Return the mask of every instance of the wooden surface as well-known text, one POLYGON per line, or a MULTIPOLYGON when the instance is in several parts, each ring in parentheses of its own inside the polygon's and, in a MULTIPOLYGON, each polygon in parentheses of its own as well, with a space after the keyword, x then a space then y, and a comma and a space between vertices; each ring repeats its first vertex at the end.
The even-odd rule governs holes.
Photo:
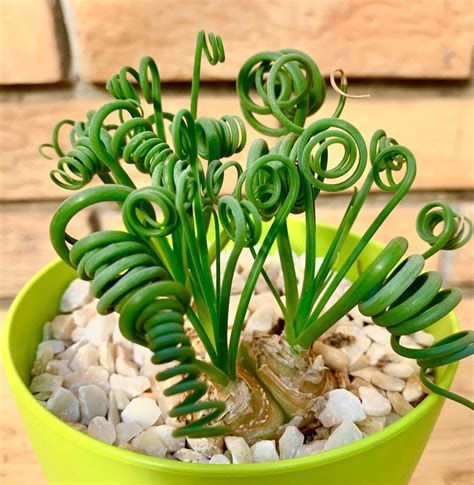
POLYGON ((234 79, 242 63, 256 52, 289 48, 300 49, 315 57, 324 76, 341 66, 354 77, 380 78, 467 79, 470 73, 472 42, 472 0, 464 0, 234 0, 226 2, 219 0, 97 0, 0 0, 1 21, 0 36, 0 84, 9 85, 44 83, 81 80, 99 82, 105 81, 125 64, 135 65, 144 54, 151 54, 160 61, 161 79, 171 82, 189 80, 192 74, 193 50, 197 32, 202 29, 221 36, 225 44, 226 64, 217 68, 203 63, 202 79, 234 79))
MULTIPOLYGON (((344 110, 344 119, 356 125, 368 144, 374 131, 381 128, 411 150, 417 159, 418 171, 412 190, 466 190, 474 188, 474 166, 472 162, 472 122, 473 100, 466 96, 460 97, 458 91, 447 97, 431 96, 415 98, 406 94, 402 89, 394 93, 374 92, 368 87, 351 87, 353 93, 372 93, 372 98, 359 100, 349 99, 344 110), (454 170, 445 169, 449 164, 454 170)), ((66 118, 84 121, 86 112, 91 109, 96 109, 111 99, 101 96, 84 99, 30 100, 4 102, 0 111, 0 149, 2 153, 2 162, 0 166, 0 200, 16 201, 63 198, 71 193, 55 186, 48 176, 48 172, 56 166, 57 161, 42 159, 38 153, 38 145, 50 142, 52 129, 57 121, 66 118), (28 129, 24 130, 26 118, 28 122, 28 129)), ((219 117, 226 113, 242 116, 237 95, 231 91, 218 92, 207 90, 200 96, 199 115, 219 117)), ((189 105, 189 95, 164 94, 163 108, 173 113, 189 105)), ((330 88, 328 100, 314 119, 330 116, 337 102, 330 88)), ((233 157, 244 162, 249 144, 243 152, 233 157)), ((250 141, 259 135, 249 126, 248 131, 250 141)), ((69 150, 66 142, 63 149, 69 150)), ((145 176, 138 180, 144 182, 145 176)))
MULTIPOLYGON (((438 422, 410 483, 412 485, 466 485, 474 483, 474 413, 463 407, 451 402, 446 402, 438 422)), ((14 402, 7 385, 2 370, 0 386, 0 484, 6 485, 47 484, 33 452, 14 402)), ((461 363, 452 389, 474 399, 474 366, 472 361, 461 363)), ((465 298, 457 312, 464 328, 473 328, 474 298, 465 298)))
POLYGON ((221 35, 225 46, 226 60, 225 65, 213 67, 203 63, 202 79, 234 79, 243 63, 256 52, 289 48, 301 49, 313 57, 324 75, 340 67, 357 77, 464 78, 469 77, 472 40, 470 32, 472 3, 468 0, 383 0, 234 0, 226 2, 219 0, 179 0, 180 8, 175 8, 176 0, 121 0, 119 9, 116 0, 74 0, 73 5, 81 76, 88 81, 101 82, 113 75, 125 64, 135 65, 143 54, 149 54, 159 60, 161 78, 168 81, 189 80, 192 74, 193 48, 197 32, 201 29, 221 35))

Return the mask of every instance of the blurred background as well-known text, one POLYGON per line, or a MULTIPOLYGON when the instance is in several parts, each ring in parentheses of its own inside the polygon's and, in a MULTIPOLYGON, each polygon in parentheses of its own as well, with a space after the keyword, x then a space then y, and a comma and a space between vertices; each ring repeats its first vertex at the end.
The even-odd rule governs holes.
MULTIPOLYGON (((213 67, 203 62, 199 115, 241 114, 235 90, 235 78, 243 62, 255 52, 292 47, 305 51, 316 60, 324 77, 339 68, 345 69, 352 94, 371 94, 370 99, 349 99, 343 117, 356 125, 367 139, 380 127, 414 152, 418 162, 418 176, 412 191, 375 237, 384 242, 399 234, 410 238, 412 251, 423 250, 425 244, 416 237, 415 221, 419 208, 430 199, 449 200, 458 212, 474 219, 473 96, 472 69, 473 24, 473 1, 465 0, 121 0, 0 0, 0 230, 0 311, 3 316, 13 297, 32 274, 55 257, 48 238, 49 219, 60 201, 70 194, 52 184, 48 174, 57 161, 41 159, 37 146, 50 141, 53 125, 61 119, 85 120, 86 113, 107 101, 104 83, 125 64, 137 67, 141 56, 151 54, 158 63, 163 84, 164 110, 173 112, 189 104, 195 38, 199 29, 221 35, 226 51, 226 62, 213 67)), ((448 402, 413 479, 413 484, 451 484, 474 483, 474 419, 467 410, 448 402)), ((41 474, 10 397, 2 385, 0 437, 1 468, 0 479, 4 484, 41 482, 41 474)), ((466 297, 457 312, 464 328, 473 328, 474 300, 474 244, 453 253, 443 253, 430 264, 443 273, 446 285, 460 286, 466 297)), ((111 207, 105 206, 74 222, 78 234, 119 224, 120 215, 111 207)), ((337 224, 347 204, 349 193, 323 196, 318 214, 321 222, 337 224)), ((362 231, 384 205, 384 196, 376 192, 372 194, 355 230, 362 231)), ((456 381, 456 391, 473 396, 473 364, 463 362, 456 381)), ((338 98, 329 86, 327 100, 318 117, 331 114, 338 98)))

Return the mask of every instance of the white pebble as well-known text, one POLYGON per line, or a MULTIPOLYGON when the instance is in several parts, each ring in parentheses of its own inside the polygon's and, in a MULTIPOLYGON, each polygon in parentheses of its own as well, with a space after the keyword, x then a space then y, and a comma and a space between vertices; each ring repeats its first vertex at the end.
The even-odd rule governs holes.
POLYGON ((369 361, 367 355, 363 354, 362 354, 355 360, 351 362, 350 361, 349 370, 351 372, 356 371, 363 368, 368 367, 369 363, 369 361))
POLYGON ((53 339, 51 340, 47 340, 40 343, 38 347, 36 355, 36 359, 41 360, 44 354, 59 354, 65 350, 65 343, 61 340, 57 340, 53 339))
POLYGON ((114 395, 117 405, 118 410, 123 410, 128 405, 130 401, 124 392, 119 390, 113 390, 114 395))
POLYGON ((381 430, 385 427, 387 418, 384 416, 368 416, 365 420, 357 423, 358 428, 367 435, 370 435, 381 430))
POLYGON ((158 403, 161 410, 165 419, 172 419, 174 418, 169 418, 169 414, 172 408, 176 406, 180 401, 181 399, 179 395, 170 396, 166 396, 162 393, 160 392, 158 400, 158 403))
POLYGON ((60 311, 63 313, 69 313, 78 308, 85 305, 87 303, 93 298, 90 292, 90 283, 79 279, 74 279, 70 284, 64 293, 61 299, 60 306, 60 311))
POLYGON ((385 426, 388 426, 393 423, 400 419, 401 416, 395 413, 390 413, 390 414, 386 416, 386 421, 385 426))
POLYGON ((151 350, 146 347, 137 344, 133 344, 133 361, 140 367, 150 361, 153 354, 151 350))
POLYGON ((434 344, 435 338, 433 335, 425 331, 421 330, 411 335, 414 339, 416 343, 424 347, 428 347, 434 344))
POLYGON ((224 441, 223 437, 211 437, 207 438, 186 438, 190 448, 204 455, 209 458, 217 454, 223 454, 223 449, 224 441))
POLYGON ((416 349, 420 349, 422 348, 411 336, 407 335, 402 335, 400 339, 400 345, 411 348, 416 349))
POLYGON ((279 309, 275 305, 273 302, 262 304, 248 319, 245 328, 245 333, 250 334, 257 332, 262 332, 270 335, 277 326, 280 315, 279 309))
POLYGON ((337 371, 347 371, 349 364, 349 359, 347 355, 341 350, 335 347, 325 344, 320 341, 315 341, 311 349, 318 355, 322 356, 325 364, 331 369, 337 371))
POLYGON ((246 282, 246 281, 239 273, 235 273, 232 280, 231 293, 232 294, 241 294, 246 282))
POLYGON ((98 364, 99 356, 99 352, 97 347, 91 343, 87 343, 80 347, 75 354, 71 360, 69 366, 74 371, 87 370, 90 366, 94 366, 98 364))
POLYGON ((362 401, 362 406, 364 411, 367 415, 374 416, 384 416, 390 413, 391 409, 390 401, 383 396, 376 390, 372 388, 361 386, 359 389, 359 394, 362 401))
POLYGON ((348 356, 350 364, 356 361, 367 351, 370 346, 372 342, 363 332, 360 328, 355 327, 351 325, 342 325, 337 328, 337 334, 341 334, 349 337, 353 337, 354 341, 348 345, 341 347, 341 350, 348 356))
POLYGON ((208 458, 201 454, 193 450, 187 449, 186 447, 175 452, 173 456, 178 460, 183 462, 202 463, 207 463, 209 462, 208 458))
POLYGON ((46 365, 45 370, 48 374, 53 374, 63 376, 70 373, 71 371, 68 366, 68 362, 67 362, 63 360, 55 360, 57 359, 49 361, 46 365))
POLYGON ((113 444, 116 439, 116 435, 114 425, 101 416, 96 416, 98 417, 93 418, 89 424, 87 431, 88 435, 104 442, 108 444, 113 444))
POLYGON ((370 382, 372 378, 375 374, 379 373, 379 371, 377 368, 373 367, 366 366, 359 369, 353 370, 350 371, 350 374, 355 377, 358 377, 366 381, 370 382))
POLYGON ((112 374, 110 377, 110 384, 112 389, 117 390, 121 390, 126 394, 128 398, 132 398, 137 396, 145 391, 150 388, 150 381, 147 377, 141 376, 135 376, 131 377, 127 376, 122 376, 118 374, 112 374))
POLYGON ((367 351, 367 356, 369 360, 369 364, 372 366, 376 366, 381 359, 387 354, 387 348, 375 342, 373 343, 372 343, 367 351))
POLYGON ((412 375, 415 371, 413 367, 406 363, 401 362, 399 363, 395 362, 391 362, 386 364, 383 368, 383 372, 391 376, 399 378, 405 379, 412 375))
POLYGON ((276 449, 275 442, 274 440, 261 440, 251 446, 252 457, 253 463, 262 463, 266 462, 277 461, 280 459, 276 449))
MULTIPOLYGON (((240 297, 240 295, 231 295, 229 303, 228 318, 228 327, 231 328, 235 319, 236 314, 239 307, 240 297)), ((247 309, 246 315, 245 313, 244 321, 247 321, 249 313, 247 309)))
POLYGON ((70 339, 73 331, 75 327, 75 324, 72 315, 58 315, 51 323, 51 330, 55 339, 61 340, 65 340, 70 339))
POLYGON ((305 444, 301 445, 297 452, 296 457, 306 456, 315 454, 320 452, 323 451, 327 440, 315 440, 309 444, 305 444))
POLYGON ((48 401, 46 406, 51 412, 64 421, 75 422, 79 420, 80 418, 79 402, 75 395, 70 391, 63 388, 58 388, 51 396, 48 401))
POLYGON ((263 305, 270 302, 275 302, 273 294, 269 291, 267 291, 262 293, 257 294, 253 294, 248 306, 250 313, 254 312, 263 305))
POLYGON ((423 391, 417 376, 413 376, 408 379, 402 392, 403 397, 409 402, 415 401, 423 396, 423 391))
POLYGON ((120 343, 116 343, 115 345, 114 343, 115 357, 117 359, 127 360, 131 360, 133 359, 132 355, 133 355, 132 347, 127 347, 120 343))
POLYGON ((354 423, 350 421, 343 421, 332 433, 327 440, 324 447, 324 451, 331 450, 359 440, 363 437, 362 433, 354 423))
POLYGON ((217 455, 213 455, 210 459, 209 464, 224 465, 226 465, 231 464, 230 460, 223 454, 215 454, 217 455))
POLYGON ((338 389, 328 392, 328 401, 324 410, 320 413, 319 418, 324 427, 331 427, 339 424, 344 421, 353 422, 362 421, 366 417, 359 399, 353 394, 345 389, 338 389))
POLYGON ((413 406, 398 392, 387 392, 387 396, 390 401, 392 405, 393 409, 398 415, 403 416, 409 413, 413 408, 413 406))
POLYGON ((164 457, 166 456, 167 449, 163 442, 161 441, 156 432, 156 427, 152 427, 142 432, 132 440, 132 446, 151 456, 164 457))
POLYGON ((363 328, 364 333, 373 341, 381 345, 388 345, 390 342, 390 334, 385 328, 375 325, 368 325, 363 328))
POLYGON ((78 342, 84 340, 85 332, 85 328, 83 327, 76 326, 73 331, 71 335, 71 340, 74 342, 78 342))
POLYGON ((94 300, 87 304, 83 307, 76 310, 72 314, 72 316, 76 325, 80 327, 85 327, 89 322, 97 313, 96 307, 97 305, 97 300, 94 300))
POLYGON ((86 345, 86 341, 78 341, 70 346, 59 354, 57 357, 59 359, 69 361, 74 357, 77 352, 82 346, 86 345))
POLYGON ((107 370, 100 366, 92 366, 85 371, 81 371, 73 372, 64 376, 64 386, 74 392, 77 392, 79 387, 93 384, 101 388, 106 391, 108 391, 110 387, 108 380, 109 378, 109 374, 107 370))
POLYGON ((68 422, 68 425, 77 430, 84 433, 87 433, 87 426, 83 425, 82 423, 76 422, 68 422))
POLYGON ((381 372, 377 372, 372 375, 370 382, 380 388, 389 391, 400 391, 404 389, 405 383, 404 381, 398 378, 385 374, 381 372))
POLYGON ((109 408, 107 416, 108 421, 110 421, 115 427, 120 421, 120 415, 118 411, 117 404, 115 398, 114 392, 110 391, 108 395, 109 401, 109 408))
POLYGON ((133 362, 128 361, 123 359, 117 359, 115 362, 116 373, 125 376, 138 376, 138 365, 133 362))
POLYGON ((295 426, 287 426, 283 434, 279 440, 279 446, 280 458, 283 460, 293 458, 295 457, 298 450, 304 442, 304 436, 299 429, 295 426))
POLYGON ((99 363, 105 368, 112 374, 115 372, 115 365, 114 352, 113 350, 114 348, 112 344, 108 342, 104 342, 99 348, 99 363))
POLYGON ((54 358, 54 354, 51 350, 51 352, 47 353, 46 352, 42 354, 41 359, 35 361, 33 364, 31 371, 31 375, 33 376, 37 376, 42 374, 46 372, 46 368, 48 363, 54 358))
POLYGON ((117 447, 118 446, 120 448, 125 449, 129 451, 138 452, 140 452, 140 450, 139 450, 133 446, 129 443, 118 443, 117 447))
POLYGON ((82 422, 86 425, 90 423, 93 418, 99 416, 101 417, 106 416, 108 408, 108 400, 105 391, 96 385, 86 385, 88 386, 83 386, 78 389, 78 394, 82 418, 82 422))
POLYGON ((44 326, 43 327, 43 341, 53 339, 53 335, 51 327, 51 322, 46 322, 44 326))
POLYGON ((252 463, 252 454, 250 449, 244 438, 240 437, 230 436, 226 436, 224 439, 227 448, 230 452, 232 456, 232 463, 237 464, 252 463))
POLYGON ((161 425, 156 427, 156 433, 158 437, 159 437, 166 447, 168 451, 174 452, 185 447, 186 441, 185 437, 174 437, 173 433, 176 429, 175 427, 167 425, 161 425))
MULTIPOLYGON (((127 407, 123 410, 121 415, 123 422, 137 422, 144 430, 155 424, 161 415, 161 411, 155 400, 148 398, 136 398, 131 400, 127 407)), ((155 429, 155 433, 159 434, 159 432, 155 429)))
POLYGON ((40 375, 33 378, 30 385, 30 391, 33 393, 52 393, 61 387, 63 381, 63 377, 53 374, 45 373, 40 375))
POLYGON ((163 370, 163 366, 158 365, 154 364, 151 361, 146 363, 141 367, 139 371, 139 375, 154 379, 157 373, 163 370))
POLYGON ((120 330, 119 325, 116 325, 113 332, 112 337, 112 342, 115 344, 119 344, 124 347, 130 349, 132 349, 132 343, 123 336, 120 330))
POLYGON ((95 315, 89 323, 85 329, 84 338, 96 346, 100 346, 104 343, 108 342, 113 332, 114 328, 116 324, 116 314, 110 314, 108 315, 95 315))
POLYGON ((124 423, 123 422, 116 425, 116 431, 117 439, 118 443, 125 443, 130 441, 136 436, 143 431, 143 430, 139 424, 134 422, 124 423))

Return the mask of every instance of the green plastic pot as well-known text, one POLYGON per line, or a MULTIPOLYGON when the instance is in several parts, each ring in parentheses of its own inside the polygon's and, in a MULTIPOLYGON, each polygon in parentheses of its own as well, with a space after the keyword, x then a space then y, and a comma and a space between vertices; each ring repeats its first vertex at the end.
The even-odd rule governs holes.
MULTIPOLYGON (((21 291, 13 303, 8 314, 3 339, 3 360, 6 373, 28 433, 46 477, 50 483, 85 483, 142 484, 147 483, 183 485, 225 484, 296 485, 317 483, 324 484, 407 484, 425 447, 443 404, 444 399, 433 393, 407 415, 385 429, 359 441, 334 450, 311 456, 278 462, 243 465, 211 465, 186 463, 146 456, 102 443, 72 428, 57 418, 38 403, 28 389, 31 368, 35 358, 36 349, 42 338, 42 328, 45 322, 53 318, 58 312, 60 296, 75 274, 73 270, 60 261, 55 261, 44 268, 31 279, 21 291)), ((455 315, 451 314, 429 329, 438 338, 459 330, 455 315)), ((295 251, 303 251, 304 235, 304 222, 296 219, 288 221, 295 251)), ((332 227, 318 226, 317 253, 323 255, 335 231, 332 227)), ((456 363, 439 370, 436 381, 445 387, 449 387, 456 371, 456 363)), ((363 266, 367 265, 383 246, 373 241, 359 259, 363 266)), ((352 234, 345 251, 350 251, 359 238, 352 234)))

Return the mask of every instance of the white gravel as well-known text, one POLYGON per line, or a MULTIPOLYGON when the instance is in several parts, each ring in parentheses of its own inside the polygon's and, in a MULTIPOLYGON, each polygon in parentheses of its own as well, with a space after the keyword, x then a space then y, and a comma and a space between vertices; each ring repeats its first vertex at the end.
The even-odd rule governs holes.
MULTIPOLYGON (((319 453, 351 443, 381 430, 412 410, 425 394, 418 378, 416 363, 395 354, 390 347, 388 331, 372 324, 355 308, 312 346, 316 366, 330 369, 342 388, 328 391, 315 412, 321 424, 316 434, 305 435, 297 428, 303 420, 299 418, 284 426, 276 438, 250 443, 240 436, 189 439, 173 437, 173 431, 180 423, 169 417, 169 410, 179 402, 180 396, 166 397, 163 392, 169 384, 158 383, 154 377, 163 367, 151 363, 151 350, 126 340, 118 329, 118 314, 98 315, 95 309, 97 301, 92 299, 89 283, 75 279, 64 293, 60 307, 62 313, 44 325, 43 340, 39 345, 32 371, 31 392, 47 409, 74 428, 108 444, 158 457, 165 457, 187 462, 218 464, 241 464, 282 460, 319 453)), ((255 294, 250 303, 244 332, 246 336, 271 333, 280 324, 281 312, 264 281, 260 279, 255 294)), ((230 313, 234 312, 252 260, 244 256, 238 267, 239 274, 233 285, 230 313)), ((422 331, 402 338, 402 345, 419 348, 433 344, 433 336, 422 331)), ((272 260, 266 263, 266 269, 279 292, 285 290, 278 263, 272 260)), ((304 257, 294 257, 298 267, 304 264, 304 257)), ((344 281, 339 294, 348 286, 344 281)))

